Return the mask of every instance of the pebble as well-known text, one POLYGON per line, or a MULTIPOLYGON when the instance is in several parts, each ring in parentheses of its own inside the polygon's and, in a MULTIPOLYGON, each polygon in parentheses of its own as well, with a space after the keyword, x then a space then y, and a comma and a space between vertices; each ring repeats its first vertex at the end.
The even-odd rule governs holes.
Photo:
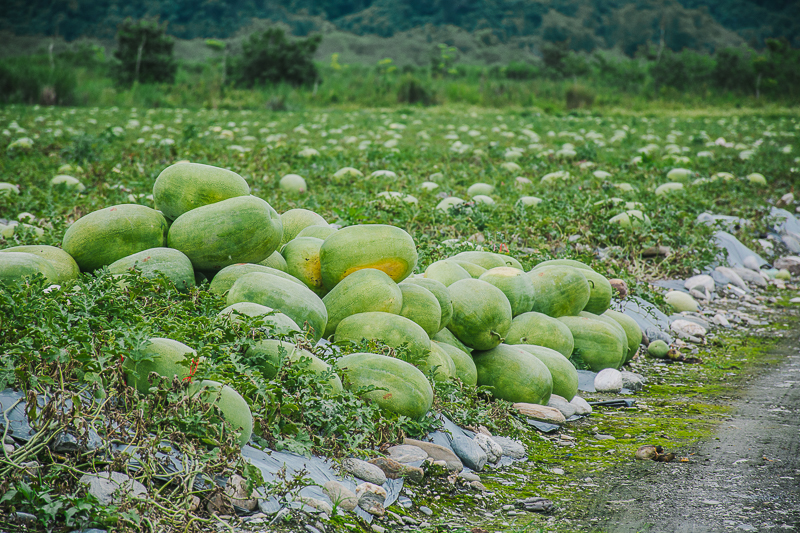
POLYGON ((365 461, 355 458, 344 458, 341 463, 343 469, 357 478, 377 485, 382 485, 386 483, 387 478, 383 470, 376 466, 365 461))
POLYGON ((725 316, 719 313, 718 313, 710 320, 715 324, 724 327, 728 328, 732 326, 725 316))
POLYGON ((462 472, 457 476, 460 478, 466 481, 471 482, 475 481, 479 481, 482 479, 477 474, 470 472, 462 472))
POLYGON ((589 405, 587 401, 581 397, 576 395, 570 402, 571 405, 575 406, 576 410, 576 414, 581 415, 587 415, 592 413, 593 409, 591 405, 589 405))
POLYGON ((315 527, 311 525, 306 524, 304 527, 309 533, 321 533, 321 531, 315 527))
POLYGON ((730 283, 743 290, 748 290, 748 286, 740 276, 731 268, 722 266, 718 266, 715 271, 719 272, 724 276, 730 280, 730 283))
POLYGON ((559 468, 552 468, 551 471, 553 474, 560 475, 564 475, 565 473, 565 471, 563 469, 559 468))
POLYGON ((386 533, 387 529, 383 527, 376 524, 371 526, 373 532, 376 533, 386 533))
POLYGON ((356 494, 358 498, 358 503, 359 507, 368 513, 377 516, 382 516, 386 513, 383 505, 387 496, 386 490, 381 487, 371 483, 363 483, 356 487, 356 494))
POLYGON ((679 338, 697 343, 702 342, 702 338, 707 334, 707 329, 689 320, 678 319, 672 322, 670 326, 671 330, 676 333, 679 338))
POLYGON ((561 396, 552 393, 549 400, 547 405, 560 411, 566 419, 568 419, 576 414, 576 407, 569 403, 566 399, 561 396))
POLYGON ((637 391, 642 389, 644 385, 643 377, 638 374, 632 372, 626 371, 621 371, 620 373, 623 385, 623 388, 626 388, 632 391, 637 391))
POLYGON ((687 279, 684 284, 684 286, 687 290, 698 289, 702 292, 706 290, 710 292, 715 291, 715 281, 710 275, 697 275, 687 279))
POLYGON ((424 450, 414 445, 405 444, 401 445, 393 446, 387 449, 388 457, 400 463, 410 463, 422 461, 428 458, 428 453, 424 450))
POLYGON ((433 515, 433 511, 429 508, 425 506, 420 506, 419 510, 424 514, 427 516, 431 516, 433 515))
POLYGON ((324 484, 323 491, 335 505, 347 511, 352 511, 358 506, 358 498, 355 493, 354 493, 341 483, 335 480, 330 480, 324 484))
POLYGON ((487 490, 485 486, 479 481, 473 481, 469 483, 470 487, 481 492, 485 492, 487 490))
POLYGON ((281 510, 282 506, 280 502, 275 496, 269 496, 265 499, 259 500, 258 505, 260 511, 265 514, 270 515, 277 513, 281 510))
POLYGON ((491 463, 495 463, 499 461, 503 454, 502 447, 493 440, 492 437, 482 433, 477 433, 473 439, 476 443, 485 453, 489 462, 491 463))
POLYGON ((503 456, 507 456, 516 459, 523 459, 526 455, 526 451, 524 445, 517 441, 501 436, 493 436, 492 438, 502 449, 503 456))
POLYGON ((546 512, 553 508, 553 502, 549 499, 538 497, 532 497, 528 498, 515 501, 515 506, 530 512, 546 512))
POLYGON ((319 512, 322 512, 331 515, 332 513, 332 507, 326 502, 315 498, 309 497, 300 496, 298 499, 301 503, 319 512))
POLYGON ((424 471, 420 468, 400 463, 388 457, 379 457, 369 461, 369 463, 375 465, 383 471, 387 478, 392 479, 402 478, 417 484, 421 483, 424 477, 424 471))
POLYGON ((618 392, 622 389, 623 385, 621 373, 617 370, 612 368, 607 368, 600 371, 594 379, 594 387, 597 392, 618 392))
POLYGON ((14 452, 15 448, 12 444, 3 444, 4 449, 6 454, 11 454, 14 452))
POLYGON ((32 528, 36 527, 39 522, 36 516, 32 514, 19 511, 14 514, 14 521, 18 524, 22 525, 27 529, 28 527, 32 528))
POLYGON ((413 439, 406 438, 402 443, 418 447, 426 452, 428 456, 436 461, 445 461, 448 470, 452 472, 460 472, 463 468, 463 464, 456 454, 450 449, 446 447, 432 443, 413 439))
POLYGON ((785 256, 778 259, 774 262, 774 268, 779 270, 784 269, 788 270, 792 275, 800 275, 800 256, 785 256))
POLYGON ((614 437, 610 435, 597 433, 596 435, 595 433, 595 438, 598 440, 616 440, 615 437, 614 437))
POLYGON ((108 505, 121 502, 129 494, 135 498, 142 497, 146 497, 148 492, 144 485, 137 481, 122 473, 116 472, 102 472, 95 475, 85 474, 79 479, 79 483, 88 485, 87 491, 98 499, 102 505, 108 505), (117 495, 113 494, 117 491, 117 495))
POLYGON ((452 440, 451 445, 455 453, 461 460, 464 465, 473 470, 477 471, 481 471, 488 461, 488 456, 473 439, 468 438, 464 435, 456 435, 452 440))
POLYGON ((534 419, 556 424, 562 424, 566 422, 564 415, 558 410, 554 408, 536 404, 522 403, 516 403, 512 406, 521 414, 534 419))

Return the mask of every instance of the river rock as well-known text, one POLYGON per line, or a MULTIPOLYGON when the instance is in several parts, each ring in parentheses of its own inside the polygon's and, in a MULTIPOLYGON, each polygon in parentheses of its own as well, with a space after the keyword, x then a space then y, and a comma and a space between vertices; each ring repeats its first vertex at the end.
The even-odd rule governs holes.
POLYGON ((122 473, 116 472, 102 472, 94 475, 85 474, 79 479, 79 483, 88 485, 87 492, 95 496, 102 505, 108 505, 120 503, 129 495, 135 498, 142 498, 147 496, 147 490, 144 485, 137 481, 122 473))
POLYGON ((788 233, 781 236, 781 241, 791 253, 796 254, 800 253, 800 238, 799 238, 793 234, 788 233))
POLYGON ((343 459, 341 463, 343 469, 357 478, 377 485, 383 485, 387 480, 385 473, 378 467, 365 461, 353 457, 343 459))
POLYGON ((698 324, 688 320, 674 320, 670 326, 671 330, 675 332, 679 338, 693 342, 699 343, 702 342, 702 338, 706 336, 707 330, 698 324))
POLYGON ((644 378, 640 375, 632 372, 626 371, 620 371, 623 387, 632 391, 637 391, 642 389, 645 383, 644 378))
POLYGON ((464 466, 476 471, 481 471, 488 461, 488 456, 480 446, 473 440, 464 435, 455 435, 451 443, 454 452, 461 460, 464 466))
POLYGON ((335 480, 330 480, 323 485, 323 490, 333 503, 338 506, 338 507, 347 511, 353 511, 358 505, 358 496, 341 483, 335 480))
POLYGON ((424 472, 421 468, 403 464, 387 457, 379 457, 369 461, 369 463, 374 465, 381 469, 389 479, 395 479, 402 478, 417 484, 422 482, 424 476, 424 472))
POLYGON ((492 440, 500 446, 502 450, 502 455, 510 457, 514 459, 523 459, 526 455, 526 451, 524 445, 518 441, 506 437, 498 436, 492 436, 492 440))
POLYGON ((375 516, 382 516, 385 514, 384 503, 387 496, 386 490, 379 486, 371 483, 362 483, 356 487, 356 496, 358 499, 358 506, 366 512, 375 516))
POLYGON ((730 323, 724 315, 718 312, 711 320, 714 324, 727 328, 731 327, 730 323))
POLYGON ((623 388, 623 383, 621 374, 618 370, 611 368, 607 368, 600 371, 595 378, 594 383, 595 390, 598 392, 618 392, 623 388))
POLYGON ((548 406, 559 410, 567 420, 571 417, 576 414, 576 408, 569 402, 564 398, 556 394, 552 394, 548 402, 548 406))
POLYGON ((473 439, 476 443, 486 454, 489 463, 495 463, 499 461, 503 454, 502 447, 493 440, 492 437, 482 433, 477 433, 473 439))
POLYGON ((404 444, 402 445, 392 446, 387 451, 390 458, 400 463, 410 463, 423 461, 428 458, 428 453, 416 446, 404 444))
POLYGON ((792 275, 800 275, 800 256, 785 256, 776 260, 774 264, 774 268, 779 270, 784 269, 788 270, 792 275))
POLYGON ((463 464, 456 454, 449 448, 432 443, 413 439, 405 438, 403 443, 411 446, 415 446, 425 451, 429 457, 435 461, 445 461, 447 470, 453 472, 460 472, 463 468, 463 464))
POLYGON ((748 290, 748 287, 742 278, 731 268, 722 266, 717 266, 715 271, 719 272, 723 275, 730 280, 730 283, 744 290, 748 290))
POLYGON ((593 409, 591 405, 589 405, 587 401, 581 397, 576 395, 570 402, 576 409, 576 414, 581 415, 587 415, 592 413, 593 409))
POLYGON ((746 268, 733 268, 734 272, 736 272, 745 282, 750 283, 762 287, 766 287, 767 283, 766 280, 760 271, 756 271, 746 268))
POLYGON ((524 499, 518 500, 513 504, 517 507, 529 512, 547 512, 551 510, 553 506, 553 502, 548 499, 540 497, 531 497, 524 499))
POLYGON ((519 413, 533 419, 555 424, 562 424, 566 422, 566 419, 562 413, 557 409, 536 404, 522 403, 516 403, 512 405, 519 413))
POLYGON ((715 290, 715 283, 713 278, 709 275, 697 275, 687 279, 684 284, 684 287, 688 290, 697 289, 701 291, 701 292, 706 290, 712 292, 715 290))

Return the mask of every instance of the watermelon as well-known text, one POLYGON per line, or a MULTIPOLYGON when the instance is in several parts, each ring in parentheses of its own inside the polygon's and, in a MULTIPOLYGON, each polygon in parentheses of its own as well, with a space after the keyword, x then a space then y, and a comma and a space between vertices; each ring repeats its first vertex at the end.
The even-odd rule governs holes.
POLYGON ((522 264, 518 260, 513 257, 507 255, 496 253, 498 254, 494 254, 499 257, 503 261, 505 266, 515 268, 520 270, 524 270, 522 264))
POLYGON ((167 338, 154 337, 149 339, 146 345, 141 351, 141 355, 150 358, 136 362, 127 356, 123 362, 123 369, 126 375, 126 381, 128 385, 137 389, 143 395, 148 394, 150 387, 149 374, 153 372, 166 379, 171 380, 176 376, 182 379, 189 378, 193 372, 192 366, 198 363, 196 351, 183 343, 167 338))
POLYGON ((246 196, 250 194, 250 187, 244 179, 234 172, 222 168, 201 164, 182 162, 170 166, 163 170, 157 178, 153 187, 153 197, 156 208, 162 212, 167 219, 174 220, 191 210, 235 197, 246 196))
POLYGON ((481 251, 465 251, 457 254, 450 259, 467 262, 478 265, 487 270, 498 267, 504 267, 508 266, 503 258, 493 252, 481 251))
POLYGON ((578 375, 577 370, 567 358, 557 351, 542 346, 526 344, 520 344, 515 346, 530 353, 539 359, 549 370, 552 377, 553 386, 552 393, 564 397, 567 401, 571 401, 577 393, 578 387, 578 375))
POLYGON ((603 315, 596 315, 583 311, 578 316, 601 321, 606 323, 615 329, 624 347, 624 356, 620 365, 622 365, 627 359, 629 348, 627 334, 618 321, 615 320, 609 316, 603 315))
POLYGON ((220 296, 225 294, 241 276, 254 272, 260 272, 274 275, 306 287, 304 283, 286 272, 258 264, 248 263, 238 263, 224 268, 214 275, 209 287, 209 291, 220 296))
POLYGON ((506 335, 511 325, 512 316, 510 303, 502 291, 496 287, 484 281, 473 279, 466 279, 455 282, 448 287, 453 303, 453 316, 447 328, 462 342, 468 346, 477 350, 488 350, 500 344, 506 335))
POLYGON ((298 284, 275 275, 259 272, 252 272, 239 277, 228 292, 227 301, 228 305, 240 302, 252 302, 267 306, 285 314, 304 329, 310 326, 312 338, 319 340, 325 330, 327 319, 327 312, 324 304, 320 298, 303 284, 298 284))
POLYGON ((347 341, 357 343, 363 339, 380 341, 393 348, 397 348, 406 343, 408 350, 414 357, 427 357, 430 351, 430 340, 424 330, 414 322, 402 316, 383 312, 365 312, 349 316, 342 320, 336 329, 335 336, 335 342, 347 341))
POLYGON ((581 272, 586 278, 590 287, 590 295, 587 303, 583 310, 598 315, 603 313, 608 309, 610 305, 613 291, 608 279, 604 276, 592 270, 581 270, 581 272))
POLYGON ((290 318, 283 313, 275 312, 272 308, 262 305, 250 302, 241 302, 230 305, 217 314, 222 317, 230 320, 231 324, 237 323, 242 320, 239 315, 251 317, 263 317, 253 323, 257 327, 262 326, 266 326, 278 334, 288 334, 292 332, 299 332, 303 330, 290 318))
POLYGON ((485 281, 493 285, 502 291, 508 299, 512 310, 512 316, 516 316, 530 311, 534 303, 535 299, 534 286, 530 276, 523 271, 512 267, 503 266, 490 269, 480 276, 480 280, 485 281))
POLYGON ((426 360, 426 364, 420 366, 420 370, 427 376, 435 368, 433 379, 441 382, 451 380, 456 374, 456 369, 455 364, 448 351, 440 347, 435 343, 431 342, 430 347, 430 353, 426 360))
POLYGON ((477 371, 477 382, 478 386, 492 387, 492 394, 496 397, 514 403, 520 402, 546 405, 553 391, 553 379, 546 365, 532 354, 518 347, 501 344, 489 350, 477 352, 472 355, 477 371))
MULTIPOLYGON (((308 351, 300 348, 289 342, 271 339, 259 341, 246 349, 245 358, 250 361, 259 361, 262 374, 265 378, 270 379, 276 375, 280 366, 282 357, 286 357, 292 363, 297 363, 304 358, 308 359, 306 370, 311 373, 320 374, 331 371, 332 367, 308 351)), ((341 381, 338 375, 334 374, 327 382, 333 396, 341 393, 343 389, 341 381)))
POLYGON ((426 268, 424 276, 427 279, 432 279, 441 283, 447 287, 457 281, 464 279, 471 279, 472 277, 465 269, 454 261, 450 260, 441 260, 431 264, 426 268))
POLYGON ((473 262, 454 259, 448 259, 455 263, 464 269, 469 274, 471 278, 477 279, 488 270, 483 267, 473 262))
POLYGON ((55 271, 56 277, 50 281, 57 284, 62 284, 70 280, 77 279, 80 274, 80 270, 73 257, 61 249, 54 246, 40 245, 22 245, 0 250, 0 252, 16 252, 29 253, 40 257, 48 261, 55 271))
POLYGON ((267 258, 276 250, 281 239, 282 229, 280 218, 272 207, 265 201, 254 196, 240 196, 197 208, 183 214, 174 221, 169 230, 168 241, 169 247, 178 249, 188 256, 197 270, 219 270, 227 266, 238 263, 257 263, 267 258))
POLYGON ((204 380, 199 382, 194 382, 189 386, 188 396, 198 398, 205 403, 216 405, 220 411, 228 429, 234 431, 238 436, 239 445, 245 445, 251 438, 253 427, 253 420, 250 408, 246 401, 240 394, 230 387, 215 381, 204 380))
POLYGON ((454 376, 461 380, 466 385, 472 387, 476 386, 477 382, 477 370, 475 364, 471 355, 458 348, 444 342, 432 341, 432 348, 435 346, 447 353, 453 362, 454 366, 454 376))
POLYGON ((439 331, 446 327, 450 321, 453 313, 452 301, 447 287, 442 283, 433 279, 418 277, 409 277, 402 283, 411 283, 422 287, 430 291, 437 298, 440 308, 441 314, 439 327, 439 331))
POLYGON ((268 267, 285 272, 287 272, 288 266, 285 259, 283 257, 280 252, 276 250, 272 254, 262 261, 258 262, 257 264, 268 267))
POLYGON ((74 258, 81 271, 90 272, 135 253, 153 248, 166 246, 168 226, 165 217, 156 210, 137 204, 121 204, 95 211, 80 218, 66 230, 62 243, 62 249, 74 258))
POLYGON ((433 390, 425 375, 413 365, 398 359, 370 353, 355 353, 340 358, 337 363, 345 388, 354 391, 373 387, 377 390, 366 393, 365 397, 376 403, 383 409, 414 419, 419 419, 427 414, 433 403, 433 390))
POLYGON ((328 316, 327 326, 323 336, 327 338, 335 333, 340 322, 351 315, 368 312, 381 312, 397 314, 402 310, 402 291, 394 281, 384 272, 376 269, 364 269, 353 273, 340 283, 323 298, 323 302, 327 310, 328 316))
POLYGON ((403 282, 398 285, 402 293, 402 307, 398 314, 407 318, 418 324, 425 330, 429 337, 433 336, 440 330, 441 314, 441 307, 438 300, 432 292, 419 285, 403 282))
POLYGON ((568 266, 582 270, 594 270, 589 266, 582 262, 576 260, 568 259, 555 259, 542 262, 533 267, 533 270, 544 267, 549 266, 568 266))
POLYGON ((287 265, 287 272, 303 282, 321 298, 328 292, 322 283, 319 253, 324 240, 312 237, 298 237, 285 244, 281 251, 287 265))
POLYGON ((563 316, 558 319, 570 328, 574 341, 573 359, 577 353, 591 370, 597 372, 606 368, 619 368, 624 360, 627 350, 627 341, 622 341, 617 329, 605 322, 584 317, 572 316, 563 316))
POLYGON ((513 345, 529 344, 543 346, 557 351, 569 360, 574 348, 574 341, 570 329, 562 322, 541 313, 530 312, 519 315, 512 320, 511 326, 506 336, 506 343, 513 345))
POLYGON ((642 342, 642 330, 636 321, 623 313, 613 310, 607 310, 603 315, 613 319, 620 324, 625 331, 629 349, 626 358, 626 362, 632 359, 637 353, 642 342))
POLYGON ((575 316, 584 308, 589 300, 590 292, 590 287, 586 277, 582 274, 582 270, 566 266, 555 265, 536 268, 528 273, 534 284, 536 299, 531 310, 556 318, 563 316, 575 316))
POLYGON ((186 255, 177 250, 162 247, 151 249, 136 253, 116 261, 108 267, 110 273, 119 276, 132 269, 140 270, 144 277, 149 279, 156 278, 161 273, 174 284, 179 291, 185 292, 195 286, 195 276, 191 261, 186 255))
POLYGON ((283 228, 283 235, 280 244, 282 245, 297 237, 300 232, 307 227, 311 226, 328 225, 324 218, 315 212, 305 209, 291 209, 283 213, 280 217, 283 228))
POLYGON ((0 283, 14 281, 24 276, 33 276, 36 274, 41 273, 49 282, 53 283, 58 279, 58 275, 52 264, 47 260, 38 255, 22 252, 7 252, 0 255, 0 283))
POLYGON ((298 233, 296 237, 313 237, 318 238, 324 240, 338 230, 334 227, 326 224, 327 225, 314 225, 308 226, 304 228, 298 233))
POLYGON ((320 261, 323 282, 326 288, 331 289, 343 279, 354 272, 366 268, 372 268, 386 272, 396 282, 400 282, 411 274, 417 262, 417 251, 413 240, 409 234, 400 228, 387 225, 374 224, 350 226, 342 229, 325 239, 320 251, 320 261))
POLYGON ((656 358, 666 358, 670 348, 665 341, 659 339, 650 343, 647 350, 649 355, 656 358))
POLYGON ((430 339, 442 343, 447 344, 456 348, 468 354, 472 354, 472 349, 466 346, 466 345, 456 338, 450 330, 445 328, 438 332, 430 339))

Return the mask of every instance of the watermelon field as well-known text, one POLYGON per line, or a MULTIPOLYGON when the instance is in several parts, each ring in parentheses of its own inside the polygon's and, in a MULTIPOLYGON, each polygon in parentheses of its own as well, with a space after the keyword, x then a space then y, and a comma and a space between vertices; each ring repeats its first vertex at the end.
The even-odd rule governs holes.
POLYGON ((548 115, 532 110, 460 107, 254 111, 0 106, 0 405, 4 450, 0 458, 0 530, 5 531, 388 531, 605 531, 596 495, 636 465, 677 468, 730 417, 747 381, 783 364, 775 351, 796 347, 800 298, 800 204, 794 199, 800 178, 800 115, 793 109, 548 115))

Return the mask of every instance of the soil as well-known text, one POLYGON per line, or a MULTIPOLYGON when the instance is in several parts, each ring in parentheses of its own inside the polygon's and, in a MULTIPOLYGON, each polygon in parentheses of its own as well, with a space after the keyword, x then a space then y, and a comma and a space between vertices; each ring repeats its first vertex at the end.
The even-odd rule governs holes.
POLYGON ((792 331, 771 355, 780 356, 776 365, 750 382, 729 419, 722 423, 715 437, 690 449, 674 450, 679 457, 688 457, 689 463, 638 461, 620 470, 611 471, 600 492, 596 494, 586 518, 594 531, 619 532, 641 532, 800 531, 800 368, 800 331, 792 331))

